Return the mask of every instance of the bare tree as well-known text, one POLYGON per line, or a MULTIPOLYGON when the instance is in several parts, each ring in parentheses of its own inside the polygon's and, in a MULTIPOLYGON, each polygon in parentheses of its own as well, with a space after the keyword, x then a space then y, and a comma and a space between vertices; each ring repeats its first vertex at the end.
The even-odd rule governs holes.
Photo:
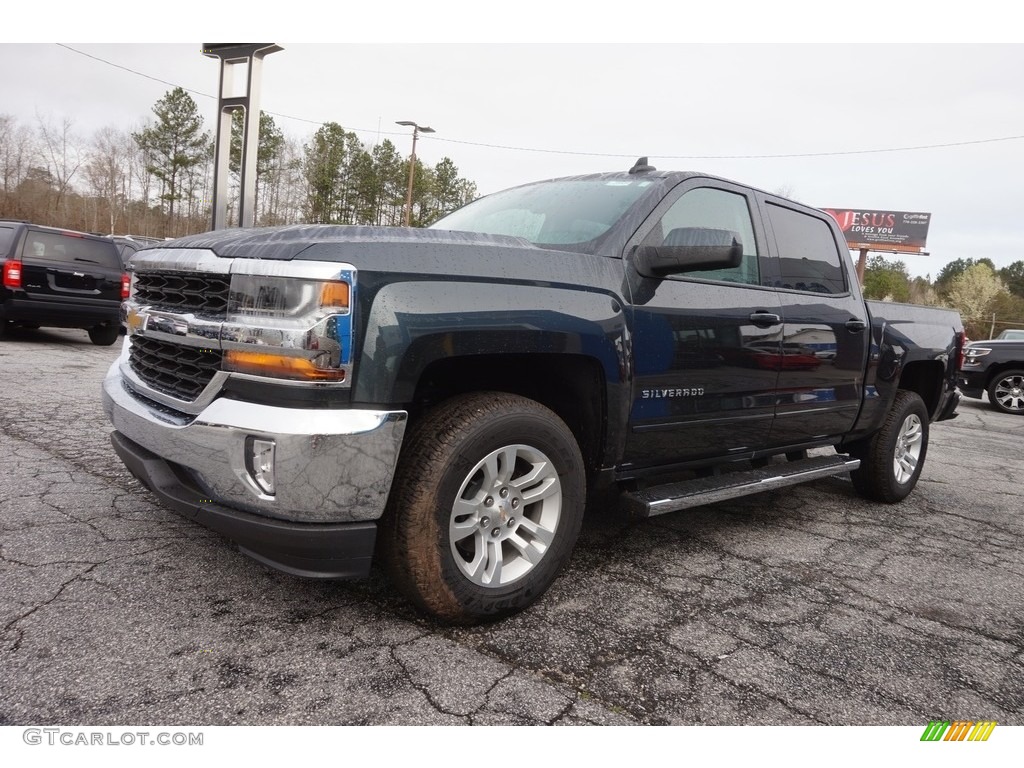
MULTIPOLYGON (((129 169, 128 157, 131 138, 127 133, 112 127, 104 127, 94 135, 90 154, 84 169, 84 174, 92 193, 104 203, 106 210, 105 225, 109 225, 110 234, 117 232, 117 224, 124 214, 125 202, 125 182, 129 169)), ((99 229, 98 222, 93 229, 99 229)))
POLYGON ((12 195, 17 187, 24 179, 35 155, 35 148, 31 130, 26 126, 20 125, 12 115, 0 115, 0 190, 4 198, 0 201, 0 212, 8 214, 8 196, 12 195))
POLYGON ((71 133, 72 120, 66 116, 57 127, 49 123, 37 113, 43 158, 54 183, 56 191, 56 198, 54 202, 54 214, 63 207, 63 218, 66 222, 70 218, 67 203, 72 179, 82 165, 82 155, 76 137, 71 133))
POLYGON ((148 151, 135 144, 135 148, 131 156, 131 168, 130 177, 139 186, 139 195, 138 199, 141 204, 141 221, 137 223, 128 222, 129 233, 136 231, 131 227, 142 228, 136 233, 149 236, 157 234, 152 228, 151 217, 151 203, 153 195, 153 176, 148 170, 151 163, 148 151))
POLYGON ((279 172, 274 174, 273 188, 270 194, 273 201, 270 222, 281 224, 290 224, 302 221, 302 212, 305 201, 305 180, 303 172, 303 149, 300 142, 292 138, 287 138, 280 154, 280 165, 279 172))

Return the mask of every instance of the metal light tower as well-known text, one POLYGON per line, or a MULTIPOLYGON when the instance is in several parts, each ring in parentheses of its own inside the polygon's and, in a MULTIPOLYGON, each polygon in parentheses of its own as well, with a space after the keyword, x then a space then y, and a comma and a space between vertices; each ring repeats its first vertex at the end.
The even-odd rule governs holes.
POLYGON ((263 58, 267 55, 282 50, 281 46, 269 43, 224 43, 220 44, 203 44, 202 53, 206 56, 220 59, 221 64, 214 175, 213 219, 212 224, 214 231, 227 227, 228 186, 232 113, 237 109, 243 110, 244 116, 241 155, 241 178, 238 227, 253 227, 255 222, 256 175, 260 117, 260 90, 263 58), (243 95, 230 95, 233 85, 233 66, 247 64, 247 78, 243 95))
POLYGON ((410 162, 408 187, 405 211, 404 223, 407 228, 411 225, 411 214, 414 173, 416 158, 416 143, 419 132, 428 133, 433 133, 436 131, 430 127, 420 126, 413 121, 397 121, 396 124, 404 126, 409 126, 413 127, 413 131, 412 152, 410 162))

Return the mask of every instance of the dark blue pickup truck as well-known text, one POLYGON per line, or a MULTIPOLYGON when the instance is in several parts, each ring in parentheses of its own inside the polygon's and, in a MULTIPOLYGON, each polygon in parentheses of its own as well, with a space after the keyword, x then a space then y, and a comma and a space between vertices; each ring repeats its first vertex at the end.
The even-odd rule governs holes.
POLYGON ((640 161, 632 170, 529 184, 479 199, 426 230, 317 226, 221 231, 172 241, 134 256, 131 296, 122 309, 129 334, 102 387, 115 449, 131 471, 173 509, 235 540, 244 553, 297 576, 334 578, 365 575, 375 554, 412 602, 445 621, 473 623, 522 610, 546 590, 572 551, 589 494, 620 493, 622 513, 645 517, 845 472, 867 498, 892 503, 910 494, 923 470, 931 422, 954 416, 963 331, 957 312, 865 301, 836 222, 819 210, 729 181, 695 173, 661 172, 640 161))

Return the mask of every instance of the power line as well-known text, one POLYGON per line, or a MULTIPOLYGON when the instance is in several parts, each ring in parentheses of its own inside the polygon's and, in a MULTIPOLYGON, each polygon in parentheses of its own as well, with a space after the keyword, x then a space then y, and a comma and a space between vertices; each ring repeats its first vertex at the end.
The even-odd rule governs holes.
MULTIPOLYGON (((759 154, 737 155, 673 155, 649 154, 652 158, 672 160, 718 160, 741 159, 773 159, 854 155, 911 151, 983 144, 1024 139, 1024 135, 1013 136, 945 143, 888 148, 804 153, 759 154)), ((475 142, 431 136, 428 141, 443 141, 452 143, 498 149, 557 154, 618 158, 635 158, 637 153, 623 154, 573 151, 523 147, 475 142)))
MULTIPOLYGON (((730 160, 753 159, 784 159, 875 154, 937 149, 986 144, 1024 139, 1024 135, 1009 136, 953 142, 885 148, 798 153, 718 155, 669 155, 650 153, 651 157, 667 160, 730 160)), ((634 158, 636 153, 610 153, 552 149, 498 144, 439 137, 435 135, 422 138, 432 141, 502 150, 589 157, 634 158)), ((127 72, 207 98, 217 100, 216 96, 184 87, 77 49, 65 44, 57 43, 59 47, 127 72)), ((271 116, 322 126, 325 122, 263 110, 271 116)), ((361 128, 348 128, 352 132, 405 136, 404 132, 376 130, 361 128)))
MULTIPOLYGON (((161 79, 80 50, 68 45, 57 43, 58 46, 75 53, 105 64, 159 83, 184 90, 189 93, 213 100, 217 100, 217 96, 185 87, 172 82, 161 79)), ((283 118, 316 125, 323 125, 325 121, 318 121, 266 110, 260 110, 267 114, 283 118)), ((394 131, 374 131, 370 129, 354 128, 349 128, 350 131, 369 133, 383 133, 389 135, 404 136, 404 132, 394 131)))
POLYGON ((56 45, 70 51, 94 60, 122 70, 162 84, 182 89, 190 93, 213 99, 217 97, 205 93, 184 87, 179 85, 144 73, 85 52, 64 44, 57 43, 56 45))

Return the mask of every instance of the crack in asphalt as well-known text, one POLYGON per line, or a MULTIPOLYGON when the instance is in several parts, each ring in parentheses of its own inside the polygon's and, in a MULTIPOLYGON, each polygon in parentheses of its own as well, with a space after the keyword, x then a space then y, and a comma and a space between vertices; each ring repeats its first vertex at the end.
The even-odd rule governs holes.
MULTIPOLYGON (((944 621, 929 615, 924 615, 904 606, 899 607, 891 605, 887 607, 893 611, 897 610, 909 615, 920 621, 934 623, 948 630, 977 636, 1000 644, 1018 648, 1024 645, 1024 632, 1014 635, 1009 638, 985 632, 978 628, 955 624, 944 621)), ((914 634, 920 635, 929 639, 944 639, 919 629, 899 624, 895 618, 880 614, 872 614, 886 623, 891 624, 914 634)), ((884 605, 876 598, 857 589, 852 584, 847 584, 849 591, 875 604, 884 605)), ((856 605, 845 603, 845 607, 857 610, 862 610, 856 605)))
POLYGON ((408 667, 398 656, 396 652, 397 646, 388 646, 389 655, 394 662, 402 669, 408 683, 421 694, 430 706, 436 711, 441 714, 459 718, 468 724, 472 724, 469 714, 461 713, 447 710, 437 701, 427 685, 418 683, 413 677, 412 673, 408 667))
POLYGON ((55 593, 49 598, 35 605, 27 611, 11 620, 3 628, 4 633, 14 630, 17 634, 17 639, 8 650, 14 654, 18 651, 24 638, 25 631, 17 626, 21 622, 38 611, 54 602, 62 594, 64 590, 100 565, 99 563, 91 566, 81 573, 74 576, 61 584, 55 593))
POLYGON ((557 724, 567 717, 577 705, 579 700, 579 692, 576 692, 576 696, 570 699, 563 709, 552 718, 544 722, 544 725, 553 726, 557 724))
POLYGON ((753 683, 743 683, 730 678, 715 670, 711 669, 707 671, 719 681, 740 692, 750 691, 764 698, 775 702, 791 713, 804 717, 819 725, 829 725, 828 721, 822 719, 813 713, 806 711, 782 698, 778 695, 770 692, 753 683))
POLYGON ((37 564, 23 563, 3 555, 0 546, 0 559, 6 562, 28 567, 38 567, 58 565, 88 565, 87 568, 61 584, 52 596, 38 603, 20 615, 8 621, 2 632, 17 631, 19 636, 14 646, 8 649, 12 652, 17 652, 24 638, 25 631, 16 626, 33 614, 55 602, 67 588, 77 582, 86 582, 99 583, 103 586, 108 586, 95 579, 84 578, 101 566, 121 560, 127 557, 137 557, 166 549, 168 544, 146 550, 125 555, 120 555, 99 561, 76 561, 72 560, 58 561, 37 564))
POLYGON ((52 443, 52 436, 50 436, 50 442, 27 428, 17 428, 11 425, 19 423, 0 417, 0 432, 10 438, 24 442, 52 457, 57 458, 72 465, 82 472, 116 486, 127 492, 133 491, 137 482, 129 475, 124 482, 117 481, 105 475, 98 474, 94 466, 89 464, 81 458, 81 454, 73 451, 63 449, 59 450, 55 449, 52 443))
POLYGON ((488 706, 490 693, 503 681, 512 677, 516 671, 514 666, 498 678, 481 694, 481 704, 474 710, 467 714, 469 725, 475 725, 474 717, 482 713, 488 706))

